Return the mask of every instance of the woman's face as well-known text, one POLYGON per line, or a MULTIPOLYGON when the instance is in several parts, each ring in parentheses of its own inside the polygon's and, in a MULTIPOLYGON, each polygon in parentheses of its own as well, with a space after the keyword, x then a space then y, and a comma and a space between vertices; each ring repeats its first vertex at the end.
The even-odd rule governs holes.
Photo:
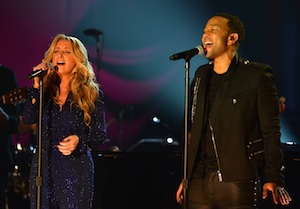
POLYGON ((63 76, 64 75, 70 75, 70 74, 75 67, 76 65, 73 52, 72 49, 71 42, 67 40, 63 39, 58 41, 56 46, 55 47, 54 52, 52 56, 52 64, 57 66, 58 68, 58 74, 63 76))

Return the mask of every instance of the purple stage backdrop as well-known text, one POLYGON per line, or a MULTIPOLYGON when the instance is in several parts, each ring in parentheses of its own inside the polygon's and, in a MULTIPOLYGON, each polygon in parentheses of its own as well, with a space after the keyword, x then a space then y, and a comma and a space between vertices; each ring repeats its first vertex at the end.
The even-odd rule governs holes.
MULTIPOLYGON (((59 33, 63 33, 75 36, 82 40, 87 48, 98 79, 105 94, 106 109, 109 143, 99 148, 104 150, 116 145, 125 150, 130 146, 143 138, 158 138, 170 136, 181 142, 182 138, 182 123, 184 108, 184 93, 185 71, 184 60, 170 61, 169 56, 178 52, 193 48, 201 43, 201 37, 204 26, 209 17, 216 12, 229 12, 237 15, 244 21, 246 28, 246 39, 240 50, 240 55, 251 60, 267 63, 273 67, 278 86, 280 96, 285 96, 287 109, 282 115, 283 141, 297 141, 299 137, 299 83, 297 79, 300 78, 297 63, 299 56, 299 31, 300 19, 298 9, 300 5, 297 0, 281 1, 277 0, 231 1, 179 0, 153 0, 149 1, 141 0, 64 0, 40 1, 32 0, 22 1, 1 1, 0 24, 1 28, 0 39, 0 63, 13 69, 17 76, 19 86, 31 86, 32 81, 26 79, 26 75, 31 71, 33 66, 40 62, 53 37, 59 33), (97 66, 96 39, 82 32, 90 27, 101 31, 100 40, 99 69, 97 66), (154 115, 160 118, 160 124, 154 124, 151 120, 154 115)), ((198 66, 208 61, 203 57, 198 56, 191 59, 191 77, 198 66)), ((26 145, 26 134, 21 138, 26 145)))

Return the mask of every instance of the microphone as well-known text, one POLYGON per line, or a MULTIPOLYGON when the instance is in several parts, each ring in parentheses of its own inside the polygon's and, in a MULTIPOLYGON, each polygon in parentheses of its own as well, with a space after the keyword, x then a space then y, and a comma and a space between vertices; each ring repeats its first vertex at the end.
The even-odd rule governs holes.
POLYGON ((176 60, 184 58, 185 59, 190 59, 194 56, 198 54, 198 55, 202 55, 204 52, 204 51, 203 47, 199 45, 199 46, 196 47, 196 48, 189 50, 179 53, 175 54, 171 56, 170 55, 170 60, 176 60))
MULTIPOLYGON (((46 74, 47 72, 47 70, 44 70, 40 69, 35 71, 34 71, 27 75, 27 79, 31 79, 37 76, 42 76, 46 74)), ((56 70, 57 72, 58 68, 57 66, 51 66, 53 65, 49 62, 47 62, 46 65, 48 69, 56 70)))

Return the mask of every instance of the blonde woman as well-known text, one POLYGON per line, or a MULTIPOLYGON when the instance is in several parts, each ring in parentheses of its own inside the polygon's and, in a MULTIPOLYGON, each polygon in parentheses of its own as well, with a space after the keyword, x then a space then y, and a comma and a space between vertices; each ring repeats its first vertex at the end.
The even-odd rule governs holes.
MULTIPOLYGON (((88 59, 87 50, 80 40, 74 37, 62 34, 58 34, 53 40, 41 63, 34 67, 33 71, 41 70, 45 71, 44 82, 44 95, 42 119, 42 191, 41 208, 46 209, 50 208, 87 209, 92 208, 92 204, 94 184, 94 165, 90 149, 95 145, 103 142, 106 137, 106 130, 104 108, 103 95, 95 79, 93 69, 88 59)), ((29 89, 29 94, 22 115, 22 119, 29 124, 38 123, 39 91, 40 77, 34 77, 33 87, 29 89)), ((36 208, 36 193, 37 157, 36 155, 32 161, 30 183, 31 199, 31 209, 36 208)))

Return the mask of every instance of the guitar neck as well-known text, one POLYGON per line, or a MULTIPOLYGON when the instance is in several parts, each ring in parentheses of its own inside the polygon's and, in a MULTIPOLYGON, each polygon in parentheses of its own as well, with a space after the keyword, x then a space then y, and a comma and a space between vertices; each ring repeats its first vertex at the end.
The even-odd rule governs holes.
POLYGON ((2 100, 3 104, 14 104, 21 103, 25 101, 27 96, 27 87, 21 87, 16 89, 15 89, 4 95, 2 95, 2 100))

